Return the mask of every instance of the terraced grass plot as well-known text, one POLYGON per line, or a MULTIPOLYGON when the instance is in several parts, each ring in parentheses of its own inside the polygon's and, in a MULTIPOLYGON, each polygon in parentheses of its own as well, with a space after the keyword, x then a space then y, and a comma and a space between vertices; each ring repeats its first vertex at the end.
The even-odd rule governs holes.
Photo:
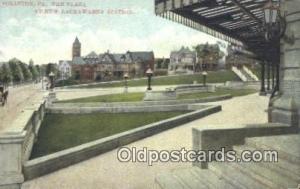
MULTIPOLYGON (((142 101, 145 93, 139 92, 136 93, 128 93, 116 94, 104 95, 74 99, 68 100, 59 101, 56 103, 81 103, 102 102, 135 102, 142 101)), ((257 91, 253 89, 217 89, 216 93, 206 92, 184 94, 178 95, 178 99, 196 99, 224 95, 228 94, 233 96, 233 97, 246 95, 254 93, 258 92, 257 91)))
POLYGON ((219 96, 228 94, 233 96, 234 97, 242 96, 252 94, 257 92, 257 90, 251 89, 216 89, 218 90, 214 93, 207 92, 199 93, 190 93, 182 94, 178 96, 178 99, 199 99, 208 97, 219 96))
MULTIPOLYGON (((153 86, 160 85, 173 85, 188 84, 192 84, 195 80, 199 83, 203 83, 203 77, 201 73, 197 73, 199 74, 189 75, 179 75, 163 77, 153 77, 152 80, 152 84, 153 86)), ((232 71, 228 70, 224 70, 220 71, 214 71, 208 72, 207 83, 224 83, 227 81, 240 81, 240 80, 232 71)), ((120 87, 124 87, 124 82, 120 82, 116 83, 100 83, 95 85, 85 86, 80 86, 72 87, 71 85, 71 88, 95 88, 120 87)), ((128 81, 128 85, 129 87, 138 86, 146 86, 147 84, 147 79, 141 79, 139 80, 130 80, 128 81)))
POLYGON ((89 142, 136 128, 141 126, 184 114, 190 111, 173 111, 171 112, 160 112, 138 113, 119 113, 115 114, 109 113, 102 113, 78 115, 47 114, 45 117, 40 130, 37 143, 34 145, 31 157, 32 159, 46 155, 89 142))

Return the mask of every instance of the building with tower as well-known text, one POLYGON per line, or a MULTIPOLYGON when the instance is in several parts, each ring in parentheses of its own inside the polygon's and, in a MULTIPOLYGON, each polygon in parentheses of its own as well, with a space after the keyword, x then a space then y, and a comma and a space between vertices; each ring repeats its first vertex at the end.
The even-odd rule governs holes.
POLYGON ((154 69, 154 53, 151 51, 145 51, 133 52, 129 51, 120 54, 112 53, 108 50, 106 53, 98 54, 93 51, 85 56, 81 56, 81 44, 77 36, 72 47, 72 62, 71 60, 72 74, 75 79, 83 81, 92 81, 96 80, 99 81, 103 81, 122 78, 125 73, 127 73, 132 77, 139 77, 144 76, 146 71, 148 67, 154 69))
POLYGON ((81 57, 81 44, 78 38, 76 36, 76 38, 73 44, 72 53, 72 59, 74 59, 76 57, 81 57))

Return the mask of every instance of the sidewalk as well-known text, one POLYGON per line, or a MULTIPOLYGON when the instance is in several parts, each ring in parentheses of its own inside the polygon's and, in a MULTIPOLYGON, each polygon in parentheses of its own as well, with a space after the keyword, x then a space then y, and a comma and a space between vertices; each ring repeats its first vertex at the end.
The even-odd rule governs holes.
POLYGON ((10 126, 11 124, 26 106, 27 105, 36 100, 39 99, 43 98, 43 94, 44 93, 39 90, 41 89, 40 84, 29 84, 31 85, 27 85, 15 87, 10 87, 9 90, 8 100, 6 105, 4 107, 0 106, 0 133, 4 129, 10 126))
MULTIPOLYGON (((162 172, 179 168, 190 167, 191 163, 157 163, 150 167, 145 163, 120 163, 117 159, 117 149, 91 159, 53 173, 25 183, 23 185, 22 189, 51 189, 55 188, 66 189, 95 189, 99 188, 104 189, 125 189, 154 188, 154 180, 156 175, 162 172)), ((188 150, 192 148, 192 127, 201 125, 214 124, 219 124, 220 127, 226 127, 226 124, 239 124, 262 123, 267 122, 267 115, 265 111, 267 107, 268 101, 268 97, 262 97, 257 94, 239 97, 224 101, 211 103, 209 104, 222 104, 223 111, 178 127, 127 145, 127 147, 135 147, 139 149, 146 147, 151 150, 180 150, 183 146, 188 150)))

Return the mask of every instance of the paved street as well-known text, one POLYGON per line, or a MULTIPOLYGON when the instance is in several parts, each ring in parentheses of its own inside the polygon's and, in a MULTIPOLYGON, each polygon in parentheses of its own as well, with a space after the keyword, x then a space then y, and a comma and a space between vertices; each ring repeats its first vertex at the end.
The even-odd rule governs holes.
MULTIPOLYGON (((66 189, 93 189, 97 188, 106 189, 127 189, 154 188, 154 180, 156 175, 162 172, 183 167, 191 166, 191 163, 157 163, 150 167, 145 163, 120 163, 117 159, 117 149, 91 159, 50 174, 28 182, 23 185, 23 189, 51 189, 55 188, 66 189)), ((238 124, 261 123, 267 122, 267 115, 265 111, 268 101, 268 97, 262 97, 257 94, 253 94, 247 96, 239 97, 224 101, 211 103, 212 104, 222 104, 223 111, 195 121, 186 124, 181 126, 133 143, 126 146, 140 148, 147 147, 157 150, 179 150, 183 147, 190 150, 192 146, 192 127, 210 124, 218 124, 220 128, 226 127, 226 124, 238 124)))
POLYGON ((0 132, 1 132, 6 128, 10 126, 15 119, 20 113, 24 108, 24 107, 32 102, 37 99, 41 99, 43 96, 43 92, 40 91, 41 88, 39 84, 29 84, 31 85, 27 85, 14 88, 10 88, 9 91, 8 102, 4 107, 0 106, 0 132))

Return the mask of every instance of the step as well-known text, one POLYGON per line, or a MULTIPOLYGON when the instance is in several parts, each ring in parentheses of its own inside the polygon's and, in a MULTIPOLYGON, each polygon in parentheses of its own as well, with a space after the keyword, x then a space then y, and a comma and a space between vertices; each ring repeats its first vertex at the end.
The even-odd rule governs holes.
POLYGON ((155 183, 160 187, 158 188, 165 189, 187 189, 187 186, 186 186, 177 179, 179 178, 174 177, 172 173, 165 173, 158 175, 155 179, 155 183))
POLYGON ((237 163, 231 163, 227 162, 227 163, 214 162, 209 164, 209 169, 213 171, 217 174, 223 178, 232 185, 234 185, 236 188, 243 189, 270 189, 275 187, 271 187, 267 184, 263 182, 259 182, 245 174, 241 171, 241 167, 233 165, 237 163))
MULTIPOLYGON (((292 173, 282 169, 277 165, 279 163, 270 163, 264 162, 266 163, 246 162, 241 162, 237 163, 233 163, 232 165, 241 172, 245 175, 246 175, 257 181, 265 184, 272 188, 291 188, 296 187, 300 180, 300 177, 295 174, 292 173)), ((256 150, 255 149, 247 147, 234 147, 234 150, 240 155, 241 151, 246 149, 252 151, 256 150)), ((295 168, 295 165, 291 165, 294 166, 295 168)))
POLYGON ((283 175, 270 169, 263 167, 258 163, 234 163, 233 167, 234 165, 238 169, 245 175, 246 175, 259 182, 264 184, 271 188, 280 188, 284 189, 289 188, 295 188, 298 184, 299 182, 283 175))
POLYGON ((171 172, 156 177, 156 182, 161 189, 183 189, 181 188, 188 189, 224 189, 222 188, 231 189, 235 189, 235 187, 231 185, 224 180, 219 177, 208 169, 202 169, 195 167, 190 167, 192 168, 181 169, 177 169, 171 172))
MULTIPOLYGON (((295 182, 299 182, 300 178, 300 165, 297 165, 283 159, 282 160, 279 156, 278 162, 268 162, 252 163, 254 168, 258 170, 261 169, 263 170, 268 169, 273 172, 278 173, 278 174, 288 178, 295 182)), ((249 146, 246 145, 242 146, 234 146, 234 150, 236 151, 238 157, 240 158, 241 153, 245 150, 249 150, 253 152, 254 150, 258 150, 256 148, 249 146)), ((261 175, 264 176, 270 176, 268 175, 261 175)), ((257 172, 259 173, 263 173, 263 171, 261 172, 257 172)), ((245 163, 240 163, 243 164, 247 164, 245 163)))
POLYGON ((244 70, 243 69, 239 69, 243 75, 247 78, 248 81, 254 81, 254 79, 244 70))
POLYGON ((198 189, 196 188, 203 189, 209 188, 209 186, 208 182, 206 182, 206 180, 200 177, 194 173, 192 172, 191 168, 188 169, 180 169, 172 172, 174 176, 175 176, 180 179, 180 181, 190 188, 193 189, 198 189))
POLYGON ((271 136, 265 137, 261 137, 247 138, 246 140, 246 144, 255 148, 263 150, 275 150, 279 153, 279 158, 282 159, 286 160, 293 164, 300 165, 300 134, 292 134, 290 135, 271 136))
POLYGON ((201 178, 201 179, 206 181, 206 184, 209 186, 206 188, 211 189, 224 189, 222 188, 231 189, 236 189, 236 187, 228 182, 224 179, 216 174, 212 171, 208 169, 204 169, 196 168, 195 166, 195 168, 191 170, 196 176, 197 174, 197 178, 201 178))

